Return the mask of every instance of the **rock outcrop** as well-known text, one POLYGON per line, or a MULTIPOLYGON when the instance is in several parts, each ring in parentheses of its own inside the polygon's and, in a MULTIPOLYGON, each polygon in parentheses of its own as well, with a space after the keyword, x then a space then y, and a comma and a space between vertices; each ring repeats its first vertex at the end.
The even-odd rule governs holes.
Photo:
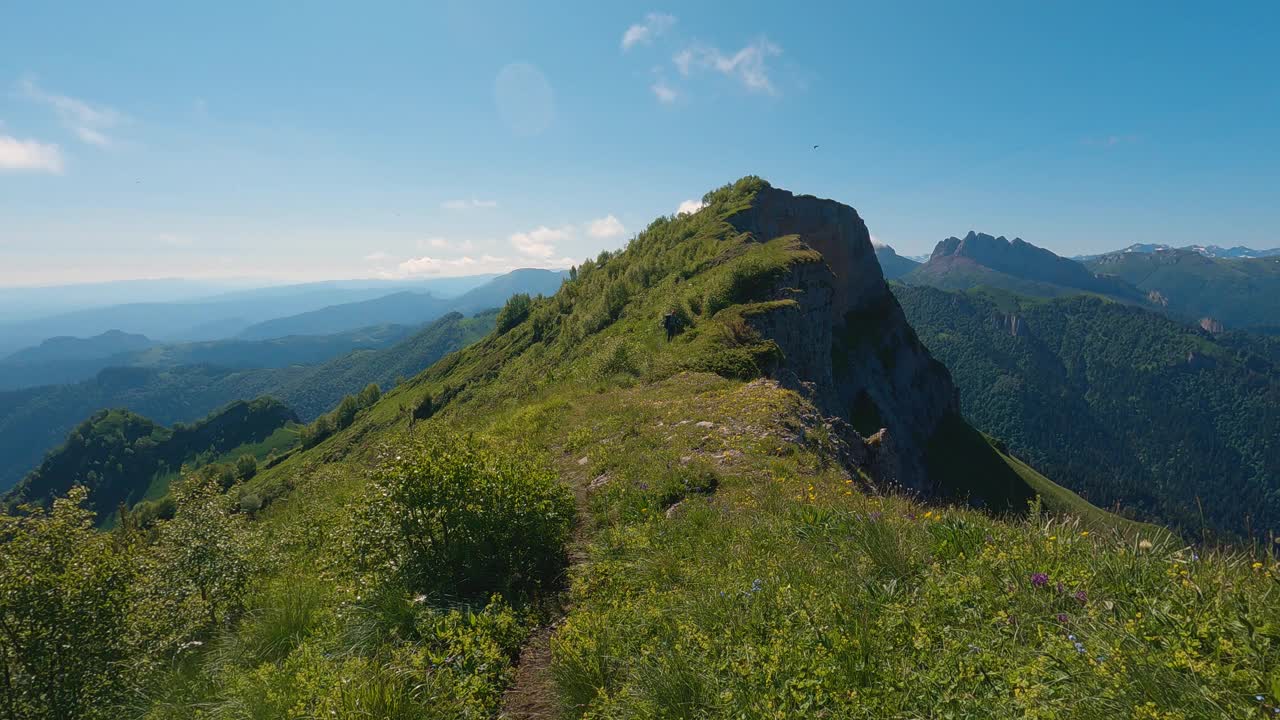
POLYGON ((884 280, 866 225, 854 209, 837 202, 766 187, 759 192, 750 207, 728 218, 729 224, 762 242, 791 234, 822 255, 822 261, 797 263, 773 288, 770 299, 795 301, 772 308, 747 319, 756 331, 777 343, 784 357, 776 374, 793 378, 812 390, 813 401, 825 412, 846 420, 864 439, 884 429, 876 462, 881 474, 914 491, 929 492, 935 488, 926 470, 926 448, 946 417, 959 414, 959 398, 948 371, 922 346, 884 280))

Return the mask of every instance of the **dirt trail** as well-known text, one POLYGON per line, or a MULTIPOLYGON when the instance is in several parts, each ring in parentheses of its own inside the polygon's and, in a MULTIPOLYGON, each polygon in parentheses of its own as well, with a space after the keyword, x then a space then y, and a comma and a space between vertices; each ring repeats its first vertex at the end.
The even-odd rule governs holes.
MULTIPOLYGON (((560 704, 551 670, 550 640, 570 608, 563 606, 554 615, 549 624, 535 631, 522 647, 514 681, 504 694, 498 717, 502 720, 554 720, 563 716, 563 709, 560 704)), ((586 537, 583 519, 588 515, 587 501, 588 481, 580 465, 571 458, 564 458, 557 463, 562 478, 566 480, 573 492, 579 515, 579 522, 569 548, 569 561, 572 566, 584 561, 586 537)), ((558 457, 564 453, 554 453, 558 457)))

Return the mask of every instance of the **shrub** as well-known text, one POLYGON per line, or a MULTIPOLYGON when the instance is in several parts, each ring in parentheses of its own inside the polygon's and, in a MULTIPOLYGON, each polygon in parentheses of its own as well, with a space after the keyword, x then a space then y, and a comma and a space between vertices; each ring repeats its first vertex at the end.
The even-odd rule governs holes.
POLYGON ((438 435, 396 448, 374 473, 373 500, 361 514, 356 526, 355 546, 361 563, 369 570, 396 577, 411 592, 447 597, 476 598, 495 592, 529 594, 557 581, 566 564, 565 546, 574 520, 573 499, 548 468, 520 453, 497 453, 470 440, 450 435, 438 435))

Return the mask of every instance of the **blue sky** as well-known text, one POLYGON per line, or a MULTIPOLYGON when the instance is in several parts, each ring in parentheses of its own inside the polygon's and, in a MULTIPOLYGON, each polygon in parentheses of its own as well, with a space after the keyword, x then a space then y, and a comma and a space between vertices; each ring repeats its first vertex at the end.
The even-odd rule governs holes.
POLYGON ((1280 246, 1280 3, 699 3, 690 7, 621 3, 254 3, 225 0, 215 3, 24 3, 7 8, 0 26, 0 285, 35 284, 147 277, 253 277, 276 280, 475 273, 524 266, 557 266, 623 244, 654 217, 744 174, 758 174, 784 188, 839 199, 857 208, 877 238, 908 254, 927 253, 939 239, 973 229, 1022 238, 1068 256, 1146 242, 1280 246))

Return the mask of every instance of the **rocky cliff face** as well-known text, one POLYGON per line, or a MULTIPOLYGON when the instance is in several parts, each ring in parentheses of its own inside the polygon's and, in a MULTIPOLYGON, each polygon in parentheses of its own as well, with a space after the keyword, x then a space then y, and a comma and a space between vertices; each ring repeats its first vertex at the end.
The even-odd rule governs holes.
POLYGON ((934 489, 925 467, 926 448, 944 420, 959 413, 958 394, 945 367, 931 357, 919 341, 885 282, 865 224, 854 209, 837 202, 766 187, 757 196, 751 207, 727 219, 731 225, 761 241, 793 234, 822 255, 823 261, 798 264, 774 285, 771 298, 796 301, 749 318, 756 331, 778 343, 784 357, 778 374, 791 376, 810 387, 816 403, 826 412, 847 420, 864 439, 884 429, 880 444, 892 447, 895 467, 889 472, 902 486, 927 493, 934 489))

